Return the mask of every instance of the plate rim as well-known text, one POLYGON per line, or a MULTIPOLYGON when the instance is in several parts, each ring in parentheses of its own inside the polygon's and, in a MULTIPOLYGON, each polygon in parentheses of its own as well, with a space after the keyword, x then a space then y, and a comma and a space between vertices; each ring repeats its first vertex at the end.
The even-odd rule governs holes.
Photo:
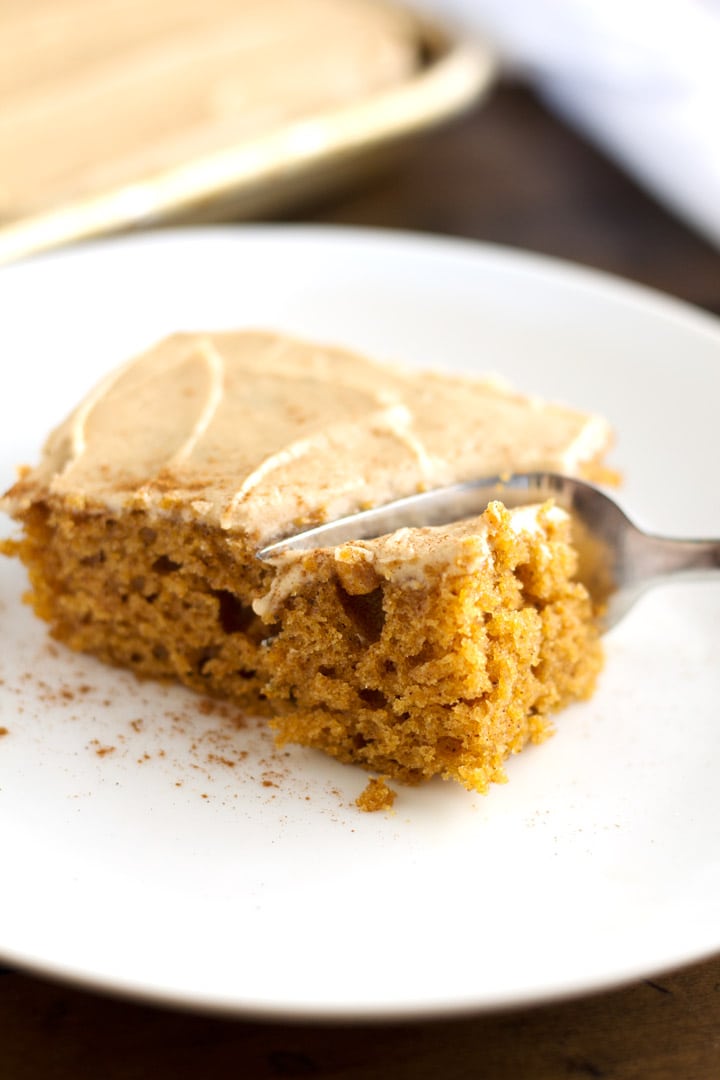
POLYGON ((276 243, 325 242, 340 244, 349 241, 370 246, 383 244, 436 249, 440 256, 461 256, 496 262, 520 272, 541 276, 550 275, 558 281, 596 293, 601 290, 611 301, 641 306, 659 317, 683 323, 691 330, 702 332, 714 339, 720 337, 720 314, 662 289, 599 267, 516 245, 451 234, 392 227, 298 222, 220 223, 177 225, 131 229, 115 234, 88 237, 71 244, 22 256, 11 262, 0 262, 0 283, 10 276, 48 268, 59 262, 82 260, 110 254, 116 249, 148 246, 155 247, 248 241, 265 243, 269 240, 276 243))

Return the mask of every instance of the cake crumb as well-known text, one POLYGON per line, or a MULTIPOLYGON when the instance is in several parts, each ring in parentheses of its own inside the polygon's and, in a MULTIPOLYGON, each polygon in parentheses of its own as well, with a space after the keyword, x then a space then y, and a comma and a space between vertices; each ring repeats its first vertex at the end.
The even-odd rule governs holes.
POLYGON ((0 726, 0 737, 9 735, 9 729, 6 727, 2 726, 1 728, 0 726))
POLYGON ((93 739, 88 743, 88 748, 92 748, 95 753, 98 757, 104 757, 115 752, 117 748, 113 745, 104 745, 99 742, 101 741, 97 739, 93 739))
POLYGON ((391 809, 395 801, 397 793, 386 785, 385 778, 381 776, 370 780, 355 802, 359 809, 365 812, 371 812, 391 809))

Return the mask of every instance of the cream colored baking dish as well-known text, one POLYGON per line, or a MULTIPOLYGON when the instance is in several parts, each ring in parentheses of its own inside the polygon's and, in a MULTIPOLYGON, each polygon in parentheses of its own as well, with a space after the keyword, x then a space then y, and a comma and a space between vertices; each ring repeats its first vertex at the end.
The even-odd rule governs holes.
POLYGON ((358 171, 390 147, 474 104, 493 80, 492 53, 477 42, 467 42, 404 9, 374 0, 127 0, 98 7, 93 0, 36 0, 2 6, 0 32, 5 58, 0 83, 0 263, 96 234, 172 220, 246 219, 282 210, 358 171))

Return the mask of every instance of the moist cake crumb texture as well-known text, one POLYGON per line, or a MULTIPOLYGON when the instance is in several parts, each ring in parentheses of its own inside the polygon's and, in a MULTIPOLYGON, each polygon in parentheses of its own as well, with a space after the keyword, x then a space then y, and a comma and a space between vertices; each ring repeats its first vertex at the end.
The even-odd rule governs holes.
POLYGON ((349 353, 259 332, 175 335, 105 379, 49 438, 40 465, 23 473, 2 504, 23 526, 22 536, 3 545, 29 569, 31 604, 59 641, 145 676, 177 679, 199 692, 223 698, 268 717, 280 742, 299 742, 379 773, 357 802, 363 809, 386 808, 393 800, 385 778, 414 783, 440 774, 478 792, 505 778, 504 761, 530 741, 541 742, 551 730, 551 713, 592 693, 602 660, 597 624, 587 592, 578 581, 569 518, 550 504, 510 511, 495 502, 477 519, 434 529, 405 529, 387 537, 282 557, 271 566, 255 559, 258 548, 306 525, 439 484, 485 475, 542 468, 588 475, 601 468, 610 433, 601 419, 523 397, 491 380, 421 373, 378 365, 349 353))

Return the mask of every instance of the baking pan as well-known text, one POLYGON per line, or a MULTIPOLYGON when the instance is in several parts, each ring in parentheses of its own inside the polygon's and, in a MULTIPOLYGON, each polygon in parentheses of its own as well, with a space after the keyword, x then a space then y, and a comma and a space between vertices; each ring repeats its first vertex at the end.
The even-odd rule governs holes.
POLYGON ((0 38, 11 61, 0 74, 0 155, 6 163, 0 174, 0 262, 7 262, 56 246, 114 231, 179 221, 242 220, 278 214, 366 170, 412 137, 474 105, 492 82, 495 68, 493 53, 482 42, 463 40, 446 28, 401 8, 371 0, 220 0, 109 4, 99 8, 88 0, 12 0, 0 14, 0 38), (329 68, 333 94, 312 93, 312 80, 320 69, 329 68), (253 101, 253 78, 258 85, 258 100, 253 101))

